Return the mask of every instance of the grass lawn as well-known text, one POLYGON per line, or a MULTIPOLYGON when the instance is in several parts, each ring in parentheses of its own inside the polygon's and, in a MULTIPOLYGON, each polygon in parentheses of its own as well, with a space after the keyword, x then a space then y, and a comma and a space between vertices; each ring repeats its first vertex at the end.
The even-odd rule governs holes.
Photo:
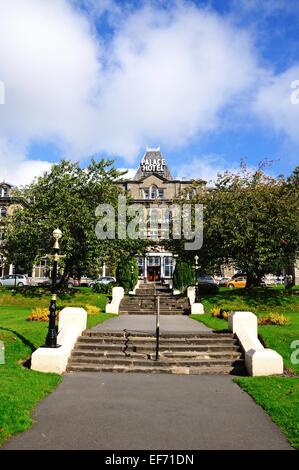
MULTIPOLYGON (((55 388, 62 378, 56 374, 35 372, 22 366, 22 362, 30 357, 33 351, 44 343, 47 331, 47 322, 30 322, 26 320, 32 309, 38 306, 49 306, 49 296, 44 294, 16 293, 3 289, 0 292, 0 339, 4 341, 5 347, 6 363, 0 366, 0 445, 13 434, 26 430, 31 426, 32 420, 30 416, 37 403, 55 388)), ((58 302, 59 309, 65 306, 78 306, 83 307, 87 304, 97 305, 103 310, 106 303, 106 296, 98 294, 94 294, 90 289, 80 290, 74 290, 74 292, 60 296, 58 302)), ((88 316, 88 327, 91 327, 113 316, 102 313, 88 316)))
MULTIPOLYGON (((227 321, 211 317, 210 313, 211 307, 218 307, 229 310, 251 311, 259 317, 272 312, 283 314, 289 318, 290 322, 288 326, 281 326, 267 325, 259 326, 259 334, 266 347, 274 349, 283 356, 285 367, 292 373, 299 375, 299 364, 292 364, 290 359, 292 350, 290 346, 293 340, 299 340, 299 290, 295 288, 291 293, 287 293, 283 288, 258 289, 248 292, 244 289, 237 289, 232 291, 227 289, 220 289, 219 293, 215 295, 203 296, 203 302, 206 313, 202 315, 192 315, 191 317, 216 330, 227 330, 227 321)), ((234 379, 236 383, 252 396, 257 403, 264 408, 274 421, 286 435, 292 446, 299 449, 299 377, 242 377, 234 379)))

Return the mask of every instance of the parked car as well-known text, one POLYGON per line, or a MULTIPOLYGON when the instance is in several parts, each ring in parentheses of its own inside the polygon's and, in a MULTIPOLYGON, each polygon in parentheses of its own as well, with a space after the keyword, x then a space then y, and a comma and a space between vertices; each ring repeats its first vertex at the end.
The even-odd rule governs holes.
POLYGON ((213 277, 208 275, 199 275, 197 278, 198 283, 199 285, 206 284, 217 284, 213 277))
POLYGON ((77 287, 81 286, 80 285, 80 281, 77 279, 73 278, 69 278, 67 282, 67 284, 68 288, 77 287))
POLYGON ((115 277, 109 276, 103 276, 105 277, 100 277, 100 278, 94 281, 90 284, 91 287, 95 285, 96 284, 104 284, 104 285, 112 283, 116 283, 116 281, 115 277))
POLYGON ((0 278, 0 286, 7 286, 12 287, 16 286, 19 287, 23 287, 29 285, 29 282, 27 276, 20 274, 14 274, 12 275, 7 275, 0 278))
POLYGON ((232 279, 229 277, 223 277, 218 281, 218 285, 222 287, 226 286, 226 283, 232 279))
POLYGON ((276 276, 272 275, 265 275, 261 280, 261 286, 269 287, 271 286, 275 286, 277 284, 277 280, 276 276))
POLYGON ((236 277, 226 282, 225 286, 231 288, 229 289, 238 288, 242 288, 246 286, 246 281, 247 281, 246 277, 243 277, 239 276, 241 277, 236 277))
POLYGON ((197 278, 198 287, 199 289, 199 293, 202 294, 217 293, 219 289, 217 283, 212 276, 206 275, 199 275, 197 278))
POLYGON ((79 282, 79 285, 82 287, 92 287, 94 284, 96 280, 96 279, 85 277, 87 276, 82 276, 79 282))

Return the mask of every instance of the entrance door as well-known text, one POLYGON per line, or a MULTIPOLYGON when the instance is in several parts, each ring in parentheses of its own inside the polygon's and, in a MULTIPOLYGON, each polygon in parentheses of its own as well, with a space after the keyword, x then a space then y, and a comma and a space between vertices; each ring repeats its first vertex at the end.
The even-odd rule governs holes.
POLYGON ((160 275, 161 271, 160 270, 160 266, 151 266, 147 268, 147 278, 149 282, 153 282, 156 281, 156 282, 160 281, 160 275))

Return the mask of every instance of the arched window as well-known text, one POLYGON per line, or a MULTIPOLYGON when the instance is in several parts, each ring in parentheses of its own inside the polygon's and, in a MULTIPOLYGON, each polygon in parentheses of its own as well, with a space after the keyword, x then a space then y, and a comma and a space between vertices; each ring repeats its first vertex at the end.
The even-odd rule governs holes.
POLYGON ((1 219, 2 217, 6 217, 7 215, 7 208, 3 207, 1 207, 0 211, 0 215, 1 219))
POLYGON ((151 185, 150 192, 150 197, 151 199, 155 199, 157 198, 159 194, 158 192, 158 188, 154 185, 152 187, 151 185))

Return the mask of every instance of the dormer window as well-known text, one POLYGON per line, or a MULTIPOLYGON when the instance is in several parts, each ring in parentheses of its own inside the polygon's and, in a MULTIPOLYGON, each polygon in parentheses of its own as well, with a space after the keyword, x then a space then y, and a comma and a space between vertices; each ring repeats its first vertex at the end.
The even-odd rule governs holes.
POLYGON ((4 197, 8 197, 9 195, 9 188, 7 186, 3 186, 1 189, 1 196, 4 197))

